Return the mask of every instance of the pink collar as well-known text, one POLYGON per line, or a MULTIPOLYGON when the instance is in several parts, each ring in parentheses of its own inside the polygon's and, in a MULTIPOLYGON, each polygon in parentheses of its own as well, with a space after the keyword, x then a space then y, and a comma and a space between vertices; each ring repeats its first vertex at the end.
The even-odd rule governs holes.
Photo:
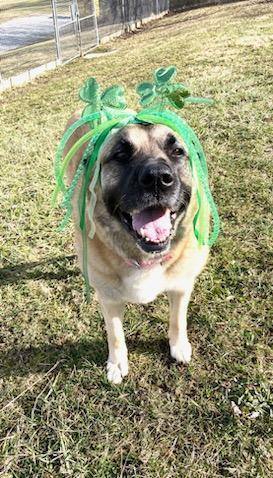
POLYGON ((131 260, 127 259, 125 260, 126 264, 130 267, 134 267, 138 269, 147 269, 151 268, 157 264, 161 264, 171 259, 172 257, 173 256, 169 253, 165 254, 165 255, 158 258, 151 259, 147 260, 142 260, 144 261, 139 262, 135 260, 131 260))

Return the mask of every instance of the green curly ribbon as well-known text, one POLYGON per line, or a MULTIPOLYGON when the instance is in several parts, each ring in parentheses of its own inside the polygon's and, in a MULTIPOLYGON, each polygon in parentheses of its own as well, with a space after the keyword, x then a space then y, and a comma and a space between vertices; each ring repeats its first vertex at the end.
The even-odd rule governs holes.
POLYGON ((82 117, 67 129, 60 143, 56 153, 54 170, 56 179, 56 185, 53 195, 53 203, 56 203, 59 193, 63 193, 62 207, 67 210, 59 228, 65 228, 72 214, 72 198, 78 183, 82 180, 78 203, 80 218, 79 226, 82 232, 83 256, 83 274, 85 281, 87 298, 90 297, 88 270, 86 217, 90 222, 89 238, 93 239, 95 232, 95 226, 93 218, 96 201, 95 189, 100 173, 99 153, 101 148, 111 131, 116 128, 120 129, 127 124, 141 123, 148 124, 162 124, 167 126, 177 133, 185 143, 188 150, 191 168, 196 186, 197 210, 193 220, 194 233, 200 246, 205 245, 211 246, 218 237, 220 225, 218 213, 209 187, 207 166, 204 152, 197 136, 187 123, 180 117, 166 108, 173 107, 179 110, 188 103, 201 103, 212 104, 212 100, 202 98, 192 97, 184 84, 172 82, 177 73, 175 66, 157 69, 154 74, 154 83, 144 82, 137 87, 137 91, 140 96, 140 104, 146 108, 137 114, 127 109, 123 88, 118 85, 108 88, 101 94, 99 86, 94 78, 89 78, 80 90, 80 98, 87 104, 84 109, 82 117), (70 186, 65 185, 64 178, 68 164, 85 144, 87 145, 70 186), (76 141, 64 157, 64 151, 68 142, 77 129, 87 124, 91 127, 89 131, 76 141), (90 194, 90 208, 86 211, 88 190, 90 194), (213 223, 212 230, 210 234, 210 216, 213 223))
POLYGON ((68 142, 77 129, 90 121, 96 120, 100 118, 100 114, 98 112, 91 115, 82 118, 74 123, 67 129, 62 138, 57 149, 55 157, 54 167, 54 171, 56 182, 56 187, 53 194, 52 201, 53 206, 56 204, 57 196, 60 191, 65 192, 66 188, 63 180, 62 167, 62 163, 64 150, 68 142))

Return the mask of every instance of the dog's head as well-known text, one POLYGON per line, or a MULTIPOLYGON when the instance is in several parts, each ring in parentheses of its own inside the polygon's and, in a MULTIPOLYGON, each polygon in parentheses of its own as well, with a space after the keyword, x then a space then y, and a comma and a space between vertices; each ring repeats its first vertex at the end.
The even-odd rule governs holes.
POLYGON ((101 170, 101 197, 106 209, 107 213, 115 223, 115 230, 126 235, 128 241, 133 242, 143 252, 147 253, 164 252, 170 248, 171 241, 175 237, 178 225, 184 218, 191 198, 192 178, 188 155, 185 146, 172 130, 162 125, 152 125, 136 124, 127 126, 112 134, 100 152, 101 170))

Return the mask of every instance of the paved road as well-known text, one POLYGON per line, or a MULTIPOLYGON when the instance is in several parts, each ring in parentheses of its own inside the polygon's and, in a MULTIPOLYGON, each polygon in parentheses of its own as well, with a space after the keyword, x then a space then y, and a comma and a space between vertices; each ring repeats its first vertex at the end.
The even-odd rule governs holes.
MULTIPOLYGON (((54 31, 52 15, 49 14, 45 15, 36 15, 25 17, 20 17, 0 24, 0 53, 1 53, 38 42, 44 41, 54 37, 54 31)), ((70 20, 70 16, 58 16, 58 22, 59 26, 66 24, 70 20)))

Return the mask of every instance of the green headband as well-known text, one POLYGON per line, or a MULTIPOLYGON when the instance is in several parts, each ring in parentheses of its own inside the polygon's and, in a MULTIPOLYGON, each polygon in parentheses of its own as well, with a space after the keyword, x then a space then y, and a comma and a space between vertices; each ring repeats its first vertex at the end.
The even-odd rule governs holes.
POLYGON ((112 86, 101 93, 99 86, 94 78, 88 79, 80 91, 80 98, 88 105, 83 109, 82 117, 66 130, 57 150, 55 161, 55 170, 56 186, 53 196, 53 200, 55 204, 59 193, 63 193, 63 200, 61 206, 67 211, 59 227, 61 231, 67 224, 72 214, 72 206, 71 201, 78 182, 82 177, 82 183, 79 200, 80 228, 82 232, 83 244, 83 266, 85 280, 88 284, 87 263, 87 241, 86 220, 87 192, 90 191, 91 199, 88 214, 91 225, 88 237, 93 238, 95 233, 95 228, 93 217, 96 200, 95 188, 100 174, 99 152, 109 134, 114 128, 119 129, 129 124, 161 124, 169 127, 183 140, 187 147, 193 177, 195 182, 198 208, 193 221, 194 233, 200 246, 205 245, 211 246, 217 239, 219 232, 219 216, 209 187, 207 166, 204 152, 197 136, 184 119, 168 109, 170 107, 180 109, 188 103, 200 103, 213 104, 212 100, 192 97, 185 85, 173 81, 176 74, 176 67, 158 68, 154 74, 154 83, 143 82, 136 88, 140 98, 139 102, 143 108, 139 113, 126 109, 123 87, 119 86, 112 86), (83 145, 87 145, 70 186, 65 185, 64 178, 68 164, 83 145), (63 158, 63 154, 67 143, 76 130, 86 124, 90 125, 90 130, 77 141, 63 158), (212 219, 213 226, 210 234, 210 218, 212 219))

